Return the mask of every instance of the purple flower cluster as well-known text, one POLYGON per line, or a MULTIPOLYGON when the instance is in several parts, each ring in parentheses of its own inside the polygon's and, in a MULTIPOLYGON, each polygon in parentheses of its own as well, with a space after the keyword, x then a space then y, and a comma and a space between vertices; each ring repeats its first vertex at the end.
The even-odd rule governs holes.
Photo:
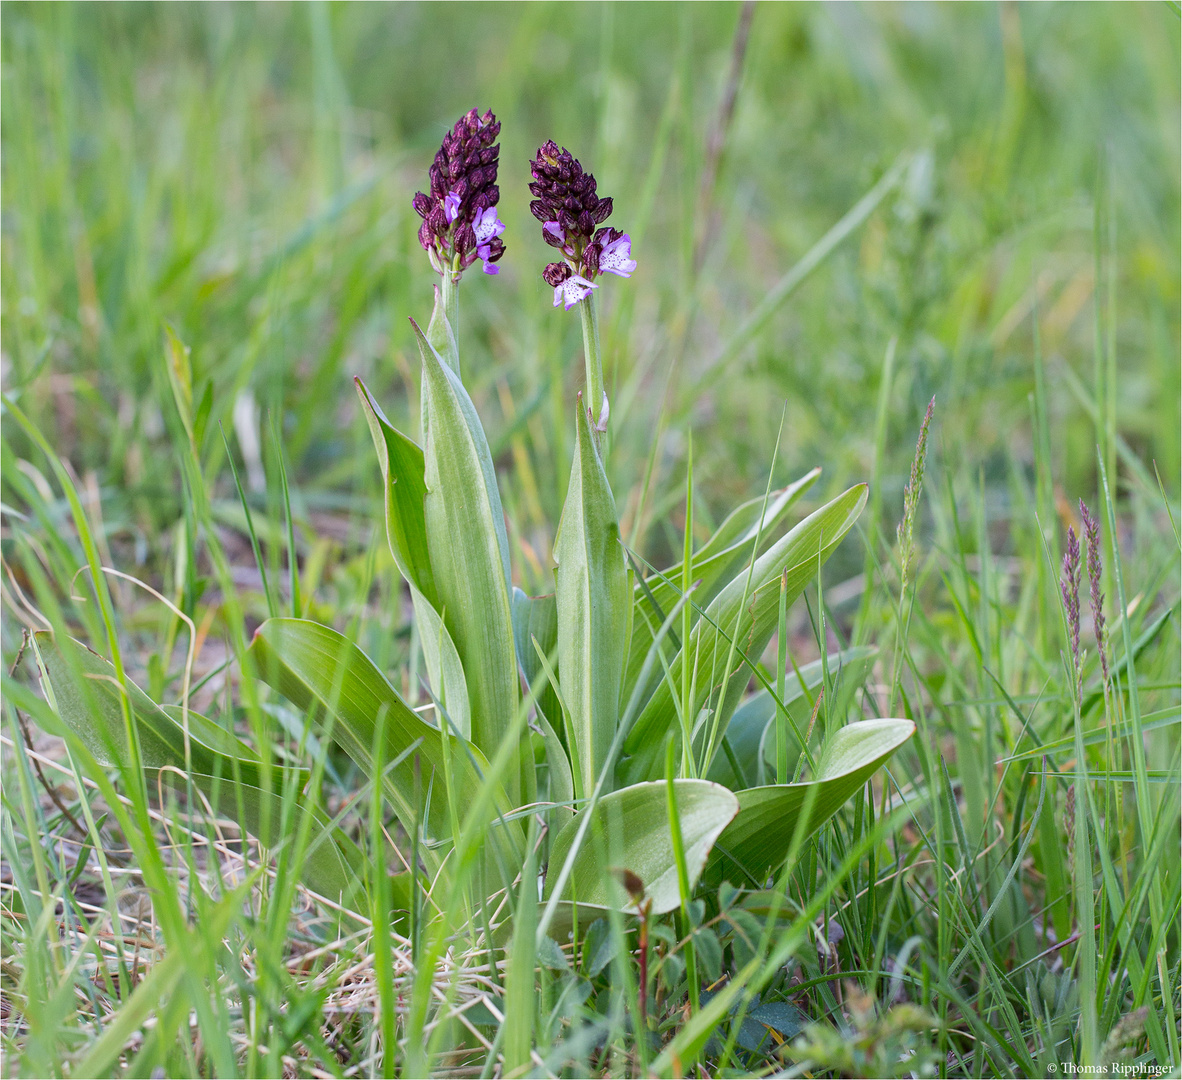
POLYGON ((637 267, 636 261, 631 258, 630 237, 619 230, 600 226, 612 212, 612 199, 598 197, 594 175, 584 171, 579 161, 551 140, 540 147, 531 163, 532 182, 529 189, 535 197, 530 210, 542 224, 545 242, 560 251, 565 259, 547 265, 543 273, 544 280, 555 289, 554 306, 563 303, 567 311, 597 288, 595 277, 604 272, 627 278, 637 267))
POLYGON ((416 192, 412 205, 423 221, 419 231, 419 240, 438 274, 453 274, 454 280, 479 257, 485 273, 495 274, 499 271, 495 264, 505 252, 500 236, 504 229, 495 209, 499 196, 497 177, 499 146, 496 142, 501 126, 490 110, 481 116, 473 109, 460 119, 446 136, 429 170, 430 192, 416 192))

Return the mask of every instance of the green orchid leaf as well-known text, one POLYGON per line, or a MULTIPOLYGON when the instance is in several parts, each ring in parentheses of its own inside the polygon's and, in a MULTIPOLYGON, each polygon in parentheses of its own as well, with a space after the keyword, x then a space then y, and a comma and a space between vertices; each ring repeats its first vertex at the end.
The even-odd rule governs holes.
MULTIPOLYGON (((848 665, 830 665, 832 683, 830 688, 831 700, 823 705, 829 724, 835 727, 843 723, 848 714, 856 691, 864 684, 877 657, 877 650, 869 646, 840 653, 837 657, 848 656, 848 665)), ((776 727, 774 721, 774 702, 769 714, 772 719, 764 728, 760 745, 760 754, 770 777, 774 777, 776 760, 776 727)), ((811 717, 811 711, 806 697, 787 707, 803 734, 811 717)), ((787 680, 798 682, 790 672, 787 680)), ((793 741, 790 724, 789 743, 793 741)))
MULTIPOLYGON (((761 759, 765 767, 762 772, 773 780, 775 775, 775 700, 769 691, 761 690, 738 707, 726 728, 727 747, 712 762, 707 778, 736 790, 761 785, 761 759), (734 764, 739 765, 741 775, 735 775, 734 764)), ((824 663, 819 659, 801 667, 798 672, 789 670, 785 682, 785 706, 790 718, 802 733, 806 731, 811 717, 812 705, 824 682, 824 668, 827 664, 833 682, 828 712, 831 716, 844 717, 853 694, 865 681, 877 658, 877 649, 870 647, 856 647, 829 655, 824 663)), ((802 752, 789 723, 789 760, 793 762, 802 752)))
MULTIPOLYGON (((819 477, 821 470, 817 467, 767 500, 761 497, 750 500, 732 511, 706 543, 693 555, 691 580, 700 583, 694 593, 695 614, 714 599, 722 585, 759 553, 754 546, 758 537, 760 550, 766 549, 777 537, 780 527, 790 510, 819 477)), ((653 632, 680 596, 682 564, 678 563, 657 575, 650 575, 643 583, 637 582, 633 591, 634 615, 626 675, 621 697, 627 701, 636 682, 653 639, 653 632)), ((659 664, 651 676, 646 692, 650 693, 662 674, 659 664)))
MULTIPOLYGON (((453 325, 447 314, 447 303, 444 292, 449 290, 454 301, 457 284, 445 281, 442 286, 436 285, 434 291, 434 300, 431 318, 429 322, 426 337, 439 356, 458 376, 460 372, 458 349, 458 327, 453 325)), ((458 304, 453 309, 453 318, 458 317, 458 304)))
POLYGON ((549 785, 548 802, 555 804, 563 804, 546 813, 546 821, 552 835, 556 834, 574 815, 574 809, 570 805, 574 799, 573 777, 567 752, 554 729, 544 716, 539 713, 536 720, 542 732, 549 785))
POLYGON ((566 501, 554 545, 559 673, 563 699, 570 711, 571 762, 582 778, 578 790, 591 793, 613 740, 619 716, 619 696, 627 644, 628 608, 631 600, 613 497, 603 468, 587 414, 580 397, 576 407, 577 441, 566 501))
MULTIPOLYGON (((669 823, 666 781, 656 781, 620 789, 601 798, 594 809, 591 824, 574 859, 572 871, 561 899, 583 904, 634 910, 634 904, 617 877, 625 869, 639 878, 654 913, 666 913, 680 905, 677 865, 669 823)), ((702 872, 715 841, 739 811, 739 799, 724 787, 702 780, 682 779, 674 781, 681 834, 690 889, 702 872)), ((568 857, 586 809, 566 824, 552 845, 544 899, 549 899, 552 882, 568 857)))
MULTIPOLYGON (((242 823, 248 832, 272 848, 283 842, 285 803, 282 792, 292 779, 280 766, 265 766, 254 751, 216 723, 194 711, 156 704, 133 681, 125 680, 144 771, 165 780, 169 786, 183 791, 186 773, 219 815, 242 823), (185 725, 188 729, 188 754, 186 758, 185 725)), ((111 664, 76 641, 42 632, 36 635, 38 650, 60 719, 102 766, 125 765, 129 757, 119 681, 111 664)), ((301 880, 316 893, 348 904, 363 878, 364 856, 343 830, 332 828, 324 812, 301 801, 300 813, 309 812, 314 820, 310 842, 301 865, 301 880)), ((307 786, 308 770, 297 770, 294 778, 297 791, 307 786)))
POLYGON ((750 566, 742 569, 710 603, 670 666, 671 678, 666 678, 656 688, 626 740, 624 750, 632 757, 621 766, 622 777, 631 783, 653 777, 660 768, 659 758, 665 735, 677 716, 672 687, 679 687, 681 668, 686 659, 697 668, 697 691, 691 706, 694 717, 706 706, 718 711, 714 722, 723 732, 747 684, 750 672, 743 654, 755 660, 763 653, 776 627, 782 575, 787 574, 787 597, 789 604, 798 597, 855 522, 867 499, 866 484, 851 488, 804 519, 750 566), (732 639, 735 644, 730 672, 726 670, 732 639), (721 702, 716 699, 725 684, 727 697, 721 702))
MULTIPOLYGON (((458 377, 415 326, 423 366, 424 404, 428 417, 425 456, 425 513, 428 547, 437 593, 437 607, 449 632, 465 672, 471 715, 472 742, 488 757, 496 752, 517 713, 519 688, 511 612, 508 547, 504 518, 488 442, 473 405, 458 377)), ((532 766, 523 754, 520 771, 509 778, 509 794, 515 804, 529 799, 533 776, 532 766)))
MULTIPOLYGON (((383 779, 383 792, 408 833, 419 822, 427 839, 437 844, 451 839, 451 824, 448 808, 448 762, 452 771, 453 793, 466 802, 483 783, 488 763, 475 747, 450 735, 445 749, 442 732, 415 713, 361 649, 334 630, 311 621, 285 618, 268 620, 256 632, 250 650, 260 676, 301 708, 329 714, 334 718, 331 736, 366 773, 372 775, 374 738, 379 717, 384 713, 384 761, 388 762, 383 779), (421 770, 416 801, 415 760, 421 770)), ((490 836, 509 846, 519 861, 522 838, 519 824, 490 828, 490 836)), ((498 792, 497 805, 506 813, 511 807, 503 792, 498 792)))
POLYGON ((782 865, 800 828, 800 841, 818 831, 840 808, 916 730, 912 721, 904 719, 876 719, 854 722, 836 731, 824 749, 814 779, 799 783, 757 787, 738 792, 739 813, 717 839, 705 877, 711 884, 724 880, 761 885, 782 865))
POLYGON ((546 657, 557 656, 557 607, 554 593, 532 598, 515 586, 512 599, 512 614, 515 646, 518 662, 528 686, 536 687, 536 705, 561 741, 566 738, 560 703, 548 679, 542 675, 542 666, 532 642, 535 638, 546 657))
MULTIPOLYGON (((557 609, 554 594, 531 598, 516 586, 513 591, 513 621, 516 652, 527 686, 532 688, 536 707, 536 722, 542 733, 545 757, 549 780, 548 801, 552 803, 570 803, 574 798, 573 779, 567 746, 562 737, 565 729, 561 704, 538 653, 538 647, 548 657, 557 654, 557 609)), ((551 836, 568 821, 574 812, 568 805, 546 814, 551 836)))
POLYGON ((411 584, 410 588, 418 632, 432 693, 445 710, 455 733, 466 740, 471 741, 471 711, 464 671, 455 646, 441 617, 425 596, 411 584))
POLYGON ((392 426, 362 381, 357 377, 355 384, 377 453, 383 479, 386 526, 390 551, 403 577, 435 607, 437 603, 434 577, 428 549, 425 514, 426 487, 424 454, 419 446, 392 426))

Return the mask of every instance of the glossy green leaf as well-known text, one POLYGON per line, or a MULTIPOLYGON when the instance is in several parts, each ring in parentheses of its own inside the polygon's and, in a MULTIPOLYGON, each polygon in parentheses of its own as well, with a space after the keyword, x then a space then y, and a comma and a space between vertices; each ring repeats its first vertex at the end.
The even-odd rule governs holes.
MULTIPOLYGON (((760 768, 761 754, 766 778, 775 779, 775 700, 769 691, 761 690, 738 707, 727 726, 726 735, 729 753, 722 752, 715 757, 707 777, 735 790, 761 785, 760 768), (736 776, 731 760, 732 756, 743 774, 736 776)), ((832 681, 831 692, 833 696, 828 708, 830 716, 844 717, 853 693, 864 683, 877 658, 877 649, 870 647, 856 647, 829 655, 826 660, 832 681)), ((795 671, 789 670, 786 677, 784 703, 790 718, 802 733, 806 731, 811 717, 812 705, 825 680, 822 660, 816 660, 795 671)), ((789 724, 789 757, 794 763, 801 751, 789 724)))
POLYGON ((819 830, 901 745, 914 734, 914 723, 905 719, 875 719, 852 723, 836 731, 823 750, 815 778, 805 782, 751 788, 737 793, 740 809, 738 815, 718 837, 705 878, 712 883, 727 878, 736 883, 761 885, 782 864, 800 827, 802 840, 819 830), (807 818, 801 826, 801 816, 807 813, 807 818))
POLYGON ((571 805, 574 799, 573 777, 567 752, 554 729, 545 716, 539 714, 535 719, 542 731, 548 775, 548 801, 557 804, 565 804, 546 813, 546 821, 553 835, 575 814, 571 805))
MULTIPOLYGON (((246 830, 272 848, 282 842, 284 769, 271 765, 268 788, 267 768, 252 749, 208 718, 191 710, 156 705, 136 684, 127 679, 127 692, 145 770, 182 789, 188 765, 188 775, 219 814, 238 821, 240 809, 246 830), (186 758, 185 723, 188 727, 188 754, 186 758)), ((39 632, 36 640, 60 720, 73 732, 101 765, 117 766, 129 760, 119 684, 112 665, 77 642, 39 632)), ((302 880, 316 893, 347 902, 362 878, 363 855, 343 831, 330 827, 327 817, 316 808, 308 808, 315 822, 301 870, 302 880)), ((307 784, 308 771, 299 769, 296 779, 299 790, 307 784)))
POLYGON ((466 680, 461 661, 450 635, 439 614, 423 594, 411 585, 412 602, 421 646, 428 673, 428 678, 433 694, 445 710, 454 732, 466 740, 471 740, 471 712, 466 680))
MULTIPOLYGON (((679 906, 680 898, 676 860, 670 833, 665 780, 626 787, 606 795, 597 803, 561 899, 586 904, 624 909, 634 906, 617 879, 616 872, 625 868, 640 878, 654 913, 668 912, 679 906)), ((697 882, 714 842, 739 811, 739 799, 724 787, 703 780, 683 779, 674 782, 690 888, 697 882)), ((571 850, 585 810, 567 824, 552 844, 544 898, 550 898, 551 884, 571 850)))
MULTIPOLYGON (((761 551, 766 549, 777 537, 780 528, 789 511, 820 475, 820 469, 816 468, 766 500, 761 497, 750 500, 732 511, 706 543, 693 555, 691 579, 700 583, 694 593, 694 613, 712 601, 722 586, 758 552, 753 548, 758 537, 761 551)), ((653 639, 653 631, 679 598, 683 564, 679 563, 658 574, 650 575, 643 583, 637 582, 633 591, 635 611, 622 699, 626 701, 636 683, 653 639)), ((649 694, 663 674, 659 664, 650 679, 649 694)))
MULTIPOLYGON (((467 680, 473 744, 487 755, 493 754, 507 733, 517 712, 519 687, 512 626, 507 536, 495 473, 485 434, 470 398, 455 372, 442 360, 416 326, 425 384, 429 391, 424 400, 429 417, 425 462, 426 497, 425 504, 426 534, 440 612, 460 658, 467 680)), ((521 774, 509 777, 510 796, 516 804, 533 773, 523 760, 521 774)))
POLYGON ((357 377, 355 384, 377 453, 383 481, 386 527, 390 551, 404 578, 425 597, 432 606, 437 606, 435 583, 428 549, 425 514, 426 487, 424 454, 419 446, 392 426, 362 381, 357 377))
POLYGON ((436 588, 428 550, 425 515, 426 484, 424 453, 415 443, 392 426, 360 379, 355 379, 363 410, 370 427, 383 477, 388 543, 394 559, 410 588, 432 692, 444 706, 455 729, 466 739, 470 739, 470 708, 463 668, 453 642, 438 613, 436 588))
POLYGON ((563 699, 570 712, 571 759, 582 780, 578 790, 589 794, 594 788, 614 737, 619 715, 619 696, 627 646, 628 608, 631 600, 614 502, 587 414, 580 399, 576 407, 577 440, 566 501, 554 545, 559 676, 563 699))
POLYGON ((866 503, 867 491, 865 484, 852 487, 799 523, 750 566, 743 568, 719 593, 697 621, 690 639, 670 664, 671 677, 660 682, 625 742, 625 751, 633 757, 622 765, 621 774, 631 783, 656 775, 663 738, 676 717, 672 687, 680 685, 681 666, 687 656, 697 668, 697 692, 691 705, 695 716, 707 705, 719 711, 717 722, 723 731, 748 682, 749 672, 743 654, 757 660, 768 644, 776 626, 781 577, 787 571, 787 595, 790 603, 800 594, 852 526, 866 503), (733 637, 736 644, 730 678, 725 671, 733 637), (726 701, 716 701, 725 683, 726 701))
MULTIPOLYGON (((419 820, 427 839, 440 843, 450 838, 445 753, 442 733, 415 713, 361 649, 334 630, 307 620, 273 619, 262 624, 249 648, 261 677, 302 709, 315 709, 333 715, 332 737, 367 774, 372 772, 374 736, 379 715, 385 712, 383 760, 400 763, 386 768, 382 787, 401 823, 410 832, 419 820), (420 801, 416 802, 415 759, 421 764, 420 801)), ((482 783, 488 764, 476 748, 453 736, 448 737, 448 751, 457 795, 466 802, 482 783)), ((520 858, 520 826, 490 829, 490 835, 506 842, 520 858)), ((497 801, 503 812, 511 808, 502 791, 497 801)))
POLYGON ((545 655, 553 658, 557 666, 557 607, 554 593, 532 598, 515 586, 512 598, 512 616, 516 654, 527 684, 534 687, 537 707, 549 722, 559 739, 565 739, 565 734, 560 704, 552 686, 543 673, 541 662, 532 643, 535 638, 545 655))

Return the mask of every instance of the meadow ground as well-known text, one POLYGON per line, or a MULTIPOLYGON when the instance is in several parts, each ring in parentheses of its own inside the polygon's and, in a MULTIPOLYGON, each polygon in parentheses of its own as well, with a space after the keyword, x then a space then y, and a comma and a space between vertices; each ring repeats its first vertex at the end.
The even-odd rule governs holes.
MULTIPOLYGON (((67 754, 24 663, 5 682, 0 810, 0 997, 6 1075, 503 1075, 747 1074, 1049 1076, 1077 1064, 1176 1077, 1182 1067, 1179 855, 1180 57, 1178 5, 32 5, 4 3, 0 32, 3 657, 11 670, 26 630, 55 626, 115 660, 158 703, 182 700, 284 761, 314 762, 336 822, 381 862, 408 844, 349 757, 309 736, 301 710, 240 673, 240 650, 269 613, 304 614, 350 635, 412 703, 424 703, 421 649, 382 528, 382 481, 351 379, 361 375, 398 429, 419 432, 419 362, 407 316, 427 324, 433 283, 410 204, 444 132, 468 107, 493 108, 503 124, 500 187, 507 253, 496 278, 470 273, 463 285, 464 378, 488 433, 507 518, 513 581, 532 595, 553 590, 553 544, 573 458, 572 402, 584 379, 578 319, 554 307, 540 271, 551 254, 528 210, 528 159, 547 137, 573 149, 616 202, 612 223, 630 231, 638 272, 600 290, 612 433, 608 468, 626 544, 652 566, 681 559, 691 431, 694 544, 702 544, 735 505, 821 465, 802 512, 865 479, 867 510, 780 627, 795 665, 852 645, 879 650, 856 694, 823 705, 823 731, 862 716, 910 716, 918 733, 786 866, 783 917, 768 920, 767 891, 701 888, 699 908, 656 921, 647 1019, 636 1014, 637 938, 618 918, 576 952, 540 951, 535 992, 521 995, 478 929, 458 937, 423 989, 421 925, 358 928, 298 891, 282 851, 245 897, 233 891, 257 851, 194 804, 67 754), (1081 498, 1097 517, 1109 680, 1099 663, 1085 573, 1079 678, 1058 579, 1069 526, 1079 533, 1081 498), (921 420, 936 398, 911 562, 895 538, 921 420), (700 985, 686 998, 686 917, 700 985), (166 323, 192 352, 170 368, 166 323), (97 590, 87 563, 120 570, 97 590)), ((390 912, 375 875, 365 910, 390 912)))

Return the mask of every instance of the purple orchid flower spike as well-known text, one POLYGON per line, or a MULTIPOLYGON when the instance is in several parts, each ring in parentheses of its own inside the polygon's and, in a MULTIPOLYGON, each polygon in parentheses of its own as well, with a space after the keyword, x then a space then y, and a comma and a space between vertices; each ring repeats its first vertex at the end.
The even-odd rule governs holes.
POLYGON ((460 119, 446 136, 429 170, 430 191, 416 193, 412 205, 423 221, 419 231, 419 239, 437 273, 458 282, 463 271, 479 257, 485 273, 497 274, 496 263, 505 251, 500 237, 505 228, 494 209, 499 200, 497 180, 499 146, 496 142, 501 126, 491 111, 481 115, 473 108, 460 119))
POLYGON ((638 265, 631 255, 631 239, 627 234, 610 227, 597 228, 613 211, 612 199, 598 197, 595 176, 583 170, 580 162, 552 141, 547 141, 530 164, 534 180, 529 189, 535 197, 530 210, 542 224, 543 240, 562 253, 564 262, 549 264, 547 281, 558 273, 552 267, 567 265, 571 275, 554 286, 563 290, 563 299, 578 292, 575 302, 587 296, 598 275, 606 272, 629 278, 638 265), (574 281, 576 286, 568 287, 566 281, 574 281))
POLYGON ((562 260, 547 264, 542 278, 554 288, 554 305, 569 310, 577 305, 582 315, 588 390, 585 401, 598 404, 598 414, 591 410, 596 429, 605 431, 610 411, 603 383, 598 325, 594 292, 599 286, 596 278, 605 272, 628 279, 638 266, 632 256, 630 235, 610 227, 600 227, 613 211, 612 199, 599 197, 594 175, 585 171, 578 160, 551 140, 540 147, 531 163, 531 192, 535 197, 530 210, 542 225, 543 240, 561 254, 562 260))

